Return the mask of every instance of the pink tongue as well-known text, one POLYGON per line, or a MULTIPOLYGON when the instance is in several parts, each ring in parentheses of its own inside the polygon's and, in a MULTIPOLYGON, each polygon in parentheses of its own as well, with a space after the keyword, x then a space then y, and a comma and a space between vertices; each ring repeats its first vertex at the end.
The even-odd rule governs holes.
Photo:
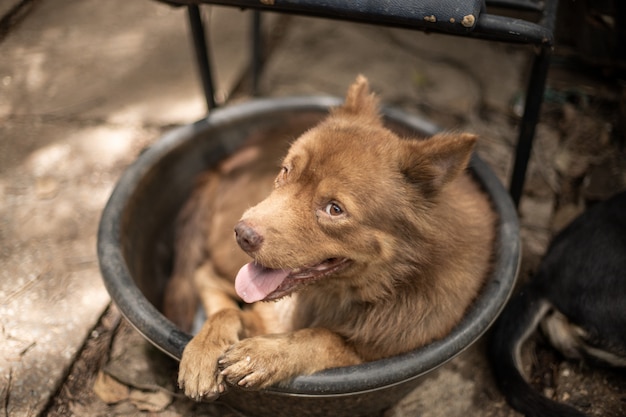
POLYGON ((253 262, 243 266, 239 271, 235 280, 235 288, 237 293, 245 302, 250 303, 262 300, 279 287, 279 286, 285 279, 289 273, 289 271, 277 269, 273 269, 265 268, 253 262))

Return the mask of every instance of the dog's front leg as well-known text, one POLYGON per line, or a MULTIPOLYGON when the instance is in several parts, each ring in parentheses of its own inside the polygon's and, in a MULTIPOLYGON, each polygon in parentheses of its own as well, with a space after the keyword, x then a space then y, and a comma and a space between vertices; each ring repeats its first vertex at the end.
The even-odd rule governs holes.
POLYGON ((339 335, 326 329, 320 328, 308 328, 289 333, 259 336, 246 339, 239 342, 230 347, 219 360, 219 366, 223 369, 220 374, 228 383, 246 388, 261 389, 281 382, 285 382, 299 375, 310 374, 325 369, 362 363, 361 359, 352 348, 339 335))
POLYGON ((199 332, 188 344, 184 349, 179 368, 178 384, 190 398, 197 400, 214 400, 225 391, 224 377, 218 370, 218 359, 229 347, 243 338, 255 333, 255 320, 249 316, 253 313, 231 308, 219 311, 208 318, 199 332))

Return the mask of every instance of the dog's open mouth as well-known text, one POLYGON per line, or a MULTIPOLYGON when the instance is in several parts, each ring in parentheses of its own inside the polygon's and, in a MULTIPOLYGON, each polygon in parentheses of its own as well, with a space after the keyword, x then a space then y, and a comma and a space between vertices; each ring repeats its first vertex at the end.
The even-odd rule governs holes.
POLYGON ((329 275, 345 268, 352 262, 346 258, 330 258, 312 266, 304 267, 288 270, 267 268, 255 262, 248 263, 241 268, 237 275, 235 283, 235 288, 237 293, 245 302, 250 303, 263 300, 267 301, 278 299, 287 295, 303 285, 311 283, 325 276, 329 275))

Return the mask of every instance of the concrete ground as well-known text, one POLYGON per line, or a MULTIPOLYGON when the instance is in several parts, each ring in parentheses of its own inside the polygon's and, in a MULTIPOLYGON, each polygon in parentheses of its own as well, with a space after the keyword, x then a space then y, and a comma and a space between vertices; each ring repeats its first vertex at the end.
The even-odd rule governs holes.
MULTIPOLYGON (((175 364, 152 349, 120 318, 101 281, 95 252, 97 223, 102 209, 120 173, 143 149, 171 127, 196 121, 206 113, 191 48, 184 10, 149 1, 32 0, 15 19, 3 19, 0 29, 0 368, 0 412, 7 416, 194 415, 238 415, 221 405, 197 406, 172 390, 175 364)), ((366 75, 385 103, 426 117, 447 128, 465 129, 481 134, 479 153, 507 183, 530 49, 385 28, 301 18, 274 17, 264 27, 271 35, 272 49, 261 82, 261 94, 275 96, 318 93, 341 95, 359 72, 366 75)), ((553 232, 580 210, 582 199, 598 199, 625 187, 623 157, 607 140, 616 116, 604 110, 617 101, 615 86, 572 75, 571 69, 556 68, 550 76, 551 98, 544 106, 521 212, 524 253, 522 277, 535 267, 553 232), (568 104, 563 92, 573 90, 604 105, 591 108, 568 104)), ((493 385, 480 343, 433 374, 423 385, 387 414, 391 416, 515 416, 493 385)), ((215 53, 218 102, 228 104, 251 99, 243 81, 247 70, 249 14, 232 9, 203 7, 215 53)), ((624 378, 585 369, 553 357, 550 378, 536 374, 544 393, 580 406, 592 415, 624 416, 624 378)), ((0 3, 4 16, 20 1, 0 3)))

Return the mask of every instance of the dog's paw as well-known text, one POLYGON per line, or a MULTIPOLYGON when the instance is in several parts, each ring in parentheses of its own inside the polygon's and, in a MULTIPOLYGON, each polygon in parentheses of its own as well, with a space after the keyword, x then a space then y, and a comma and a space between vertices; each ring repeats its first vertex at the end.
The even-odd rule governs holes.
POLYGON ((269 336, 259 336, 245 339, 231 346, 218 361, 221 370, 220 374, 230 384, 250 389, 262 389, 283 381, 293 376, 288 370, 290 369, 286 347, 281 339, 269 336))
POLYGON ((179 367, 178 384, 180 388, 184 390, 185 395, 197 401, 212 401, 218 398, 226 389, 224 378, 219 371, 217 361, 222 352, 214 346, 208 347, 200 341, 194 338, 187 345, 183 353, 179 367))

